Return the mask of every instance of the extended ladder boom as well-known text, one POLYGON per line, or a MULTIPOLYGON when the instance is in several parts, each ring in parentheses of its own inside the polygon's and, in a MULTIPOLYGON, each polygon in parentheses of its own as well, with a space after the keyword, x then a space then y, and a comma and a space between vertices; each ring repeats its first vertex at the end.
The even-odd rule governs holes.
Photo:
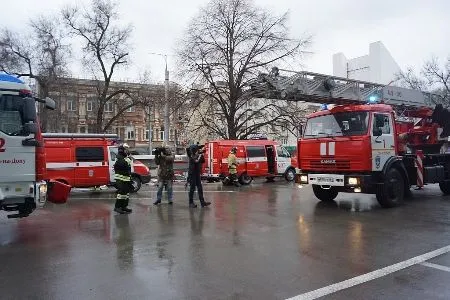
POLYGON ((252 85, 252 90, 263 90, 261 84, 265 85, 265 89, 266 93, 263 97, 267 97, 291 101, 301 101, 317 103, 336 104, 340 105, 345 104, 365 104, 371 101, 383 100, 384 104, 414 108, 423 107, 434 107, 438 96, 427 92, 386 85, 345 78, 309 72, 296 72, 285 70, 281 70, 296 73, 292 76, 279 76, 279 68, 274 68, 270 74, 260 74, 256 84, 252 85), (269 95, 267 95, 267 90, 269 90, 269 95))

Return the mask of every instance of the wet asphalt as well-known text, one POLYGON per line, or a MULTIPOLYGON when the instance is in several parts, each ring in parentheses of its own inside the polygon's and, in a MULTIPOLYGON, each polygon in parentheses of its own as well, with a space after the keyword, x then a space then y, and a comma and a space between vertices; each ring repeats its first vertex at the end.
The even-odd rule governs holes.
MULTIPOLYGON (((450 244, 450 197, 443 197, 436 186, 427 186, 423 191, 413 191, 414 197, 400 207, 392 209, 381 209, 373 196, 340 194, 336 202, 330 204, 318 203, 309 187, 301 189, 280 180, 274 183, 257 182, 247 187, 224 187, 220 184, 205 184, 205 197, 214 204, 207 208, 189 209, 183 185, 176 185, 173 207, 164 203, 156 208, 152 203, 156 195, 154 186, 145 186, 138 194, 132 195, 133 214, 120 216, 112 212, 115 194, 112 190, 96 192, 85 190, 73 190, 69 203, 62 205, 49 204, 43 209, 24 219, 8 220, 3 212, 0 218, 0 255, 2 262, 0 273, 2 299, 284 299, 304 293, 394 264, 450 244)), ((450 299, 450 272, 421 265, 416 265, 374 280, 330 294, 322 299, 450 299)), ((450 267, 450 252, 428 261, 443 266, 450 267)))

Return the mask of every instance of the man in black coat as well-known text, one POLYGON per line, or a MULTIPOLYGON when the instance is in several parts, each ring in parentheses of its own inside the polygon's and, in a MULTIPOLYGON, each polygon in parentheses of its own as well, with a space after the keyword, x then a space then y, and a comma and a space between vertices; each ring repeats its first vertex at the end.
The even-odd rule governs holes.
POLYGON ((201 180, 201 169, 202 165, 205 161, 203 154, 198 145, 192 145, 188 151, 189 161, 189 167, 188 180, 190 185, 189 194, 189 207, 194 208, 198 206, 193 202, 193 197, 196 187, 198 192, 200 202, 202 207, 205 207, 211 204, 211 202, 207 202, 204 200, 202 183, 201 180))

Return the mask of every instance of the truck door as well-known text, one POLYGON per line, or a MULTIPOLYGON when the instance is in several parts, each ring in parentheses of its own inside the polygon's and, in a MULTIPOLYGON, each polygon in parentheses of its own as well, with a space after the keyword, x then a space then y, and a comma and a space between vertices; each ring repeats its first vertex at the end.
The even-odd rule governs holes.
POLYGON ((372 119, 371 133, 372 161, 372 171, 378 171, 382 170, 387 160, 395 155, 395 148, 394 137, 393 122, 392 115, 387 113, 374 113, 372 119))
POLYGON ((108 167, 106 164, 104 147, 100 146, 96 147, 82 146, 75 147, 75 187, 89 187, 96 186, 105 185, 109 183, 109 172, 108 167))
POLYGON ((275 149, 273 145, 267 145, 265 146, 266 150, 267 159, 268 173, 271 174, 275 174, 275 166, 276 162, 275 157, 275 149))
POLYGON ((276 148, 277 172, 279 174, 284 174, 287 169, 291 166, 291 156, 287 150, 283 147, 277 144, 276 148))

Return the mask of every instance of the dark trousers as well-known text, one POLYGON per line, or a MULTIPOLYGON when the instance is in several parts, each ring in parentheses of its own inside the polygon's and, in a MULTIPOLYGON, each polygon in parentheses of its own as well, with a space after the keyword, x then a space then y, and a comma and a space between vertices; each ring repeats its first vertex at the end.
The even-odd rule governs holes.
POLYGON ((115 208, 125 208, 127 207, 129 202, 130 182, 123 181, 119 180, 116 180, 117 194, 116 199, 115 208))
POLYGON ((195 190, 196 187, 198 192, 200 202, 203 203, 204 203, 203 189, 200 177, 200 175, 193 175, 190 180, 189 200, 189 203, 193 203, 193 197, 195 190))

